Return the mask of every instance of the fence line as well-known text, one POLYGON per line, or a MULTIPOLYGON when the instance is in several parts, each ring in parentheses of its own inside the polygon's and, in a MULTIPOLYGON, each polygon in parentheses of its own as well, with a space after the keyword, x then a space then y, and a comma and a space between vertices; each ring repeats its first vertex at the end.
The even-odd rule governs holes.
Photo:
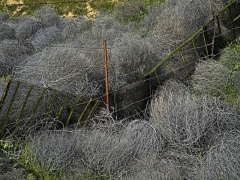
MULTIPOLYGON (((194 41, 198 34, 202 33, 203 37, 204 44, 207 56, 209 56, 208 44, 207 39, 208 37, 207 32, 207 28, 213 21, 214 23, 214 18, 210 20, 201 28, 190 37, 173 50, 158 63, 148 72, 143 75, 142 78, 145 78, 150 75, 153 74, 157 77, 156 75, 157 71, 157 69, 161 66, 167 61, 168 61, 170 57, 171 57, 178 52, 182 50, 182 48, 183 48, 191 42, 193 42, 192 43, 196 57, 199 57, 194 41)), ((217 13, 216 13, 215 17, 218 18, 222 13, 228 9, 229 9, 231 20, 231 21, 233 28, 234 37, 236 40, 236 35, 235 28, 233 20, 231 10, 231 6, 236 2, 232 2, 230 3, 217 13)), ((218 21, 218 27, 220 30, 221 31, 219 20, 218 21)), ((213 26, 215 26, 214 24, 213 26)))
MULTIPOLYGON (((95 98, 91 98, 82 102, 81 101, 82 96, 76 97, 70 93, 65 93, 45 87, 42 88, 42 91, 39 97, 35 97, 37 101, 33 109, 33 113, 31 117, 30 123, 32 124, 36 115, 38 114, 38 110, 41 103, 44 97, 46 92, 49 90, 53 91, 53 95, 51 95, 50 100, 47 104, 44 114, 43 122, 53 111, 52 108, 57 99, 60 96, 61 92, 64 96, 64 100, 60 103, 60 107, 53 118, 56 120, 59 120, 64 110, 70 108, 69 112, 66 119, 65 126, 69 125, 74 112, 79 111, 76 106, 85 105, 79 113, 75 127, 77 129, 82 122, 85 127, 87 125, 88 121, 94 113, 102 100, 101 99, 105 96, 112 94, 129 87, 133 87, 139 83, 143 83, 147 82, 149 89, 149 94, 147 97, 139 99, 127 105, 122 108, 117 109, 112 113, 116 113, 131 106, 143 101, 147 100, 152 97, 151 90, 151 85, 150 80, 157 79, 158 84, 161 85, 160 76, 165 75, 171 73, 175 79, 176 70, 184 68, 186 74, 188 78, 190 74, 190 71, 187 66, 196 62, 187 63, 184 54, 185 50, 184 49, 187 45, 191 44, 192 48, 190 49, 193 50, 197 60, 200 60, 201 56, 199 54, 198 49, 204 47, 206 52, 207 56, 212 55, 213 50, 209 50, 209 46, 213 47, 214 43, 214 39, 209 44, 209 39, 207 32, 209 31, 208 26, 213 22, 213 29, 215 32, 215 18, 217 24, 220 35, 219 36, 222 42, 222 35, 221 27, 219 21, 219 17, 222 13, 228 9, 230 14, 232 27, 231 32, 233 32, 233 37, 236 38, 236 29, 240 27, 235 27, 234 22, 240 17, 232 18, 231 7, 235 2, 230 3, 217 13, 215 15, 212 20, 208 21, 205 26, 201 28, 195 33, 166 56, 156 65, 148 72, 141 77, 147 79, 141 79, 137 82, 124 87, 120 86, 115 89, 117 89, 110 92, 106 91, 106 94, 95 98), (183 65, 178 68, 174 70, 170 61, 168 61, 173 55, 179 55, 183 65), (165 63, 166 61, 169 72, 160 74, 157 73, 157 69, 165 63), (195 43, 195 38, 202 34, 204 45, 201 47, 197 47, 195 43), (65 107, 72 96, 76 98, 76 100, 71 107, 65 107), (154 77, 150 76, 154 73, 154 77), (85 122, 83 120, 85 115, 85 122)), ((17 86, 15 87, 13 95, 10 99, 10 103, 8 107, 6 107, 7 110, 4 118, 3 127, 1 130, 1 138, 3 137, 5 132, 6 126, 8 122, 10 113, 21 83, 20 81, 17 81, 17 86)), ((17 117, 17 122, 16 129, 23 118, 25 108, 31 94, 35 85, 31 84, 27 92, 27 94, 21 106, 20 111, 17 117)), ((5 88, 1 98, 0 105, 0 114, 4 104, 9 91, 15 81, 8 81, 5 86, 5 88)), ((106 56, 105 51, 109 48, 105 47, 104 50, 104 57, 106 56)), ((106 99, 106 105, 108 102, 106 99)), ((212 38, 216 38, 215 36, 212 38)))

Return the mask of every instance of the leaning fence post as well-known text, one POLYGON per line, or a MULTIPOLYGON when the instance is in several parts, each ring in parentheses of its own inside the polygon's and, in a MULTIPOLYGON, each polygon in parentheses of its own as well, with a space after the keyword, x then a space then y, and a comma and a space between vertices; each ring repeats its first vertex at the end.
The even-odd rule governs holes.
POLYGON ((208 38, 207 31, 207 27, 205 27, 207 26, 203 27, 203 38, 204 44, 206 51, 207 56, 209 56, 208 47, 208 38))
POLYGON ((5 85, 5 87, 1 97, 0 104, 0 114, 2 109, 7 93, 9 88, 10 82, 10 80, 8 80, 5 85))
POLYGON ((231 7, 230 5, 228 9, 229 9, 229 12, 232 25, 233 30, 233 34, 235 40, 236 39, 236 35, 235 26, 232 14, 231 7))
POLYGON ((28 99, 32 90, 34 85, 32 84, 30 88, 24 101, 20 112, 18 118, 18 120, 17 120, 19 124, 20 119, 21 120, 24 109, 26 105, 28 99))
POLYGON ((35 116, 37 112, 38 106, 39 108, 40 102, 41 102, 46 90, 47 90, 47 87, 44 87, 40 96, 33 110, 33 114, 31 118, 30 124, 32 124, 34 120, 35 116))
POLYGON ((6 115, 3 126, 1 130, 0 140, 1 139, 2 139, 4 135, 5 130, 9 119, 10 112, 12 108, 13 103, 16 97, 19 87, 21 83, 19 80, 17 83, 17 85, 13 94, 13 96, 10 102, 10 104, 6 113, 6 115))
POLYGON ((220 23, 218 15, 217 17, 216 15, 217 21, 219 32, 221 45, 223 42, 222 37, 222 33, 220 23))
POLYGON ((107 48, 106 41, 105 39, 103 43, 104 47, 104 67, 105 81, 106 97, 106 108, 109 112, 109 90, 108 77, 108 73, 107 58, 107 48))
POLYGON ((67 120, 65 126, 68 126, 69 123, 73 113, 74 112, 77 105, 79 105, 80 99, 81 101, 82 96, 80 95, 77 100, 73 107, 72 108, 70 112, 67 120))
POLYGON ((180 53, 181 57, 184 64, 185 69, 187 77, 189 77, 189 73, 187 68, 187 64, 183 54, 182 50, 181 48, 180 53))

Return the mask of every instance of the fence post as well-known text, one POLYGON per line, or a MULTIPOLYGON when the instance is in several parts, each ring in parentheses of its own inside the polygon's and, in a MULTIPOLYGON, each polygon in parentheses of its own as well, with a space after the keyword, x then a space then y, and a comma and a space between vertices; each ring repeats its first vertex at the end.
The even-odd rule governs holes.
POLYGON ((232 25, 233 30, 233 34, 235 40, 236 38, 236 34, 234 20, 232 14, 231 7, 230 5, 228 9, 229 9, 229 12, 232 25))
POLYGON ((208 45, 209 40, 208 42, 207 26, 204 26, 203 29, 203 38, 204 44, 206 51, 207 56, 209 56, 208 45))
POLYGON ((107 48, 106 41, 105 39, 103 43, 104 49, 104 67, 105 81, 106 97, 106 108, 109 112, 109 90, 108 77, 108 73, 107 58, 107 48))
POLYGON ((223 44, 222 33, 219 19, 219 16, 215 17, 217 18, 217 22, 219 31, 221 46, 223 44))
POLYGON ((212 39, 211 46, 211 53, 210 57, 213 58, 214 56, 214 48, 215 34, 215 25, 216 15, 215 14, 217 13, 213 12, 213 23, 212 21, 213 25, 212 27, 213 31, 212 39))
POLYGON ((5 87, 1 97, 0 104, 0 114, 2 109, 7 93, 9 88, 10 82, 9 80, 8 80, 5 85, 5 87))
POLYGON ((34 108, 32 117, 31 118, 30 124, 32 124, 34 120, 35 116, 37 112, 38 106, 39 108, 40 102, 41 102, 46 90, 47 90, 47 87, 44 87, 40 96, 34 108))
POLYGON ((19 87, 21 83, 22 82, 18 81, 17 85, 13 94, 13 96, 11 100, 10 104, 6 113, 6 115, 3 126, 1 130, 0 140, 1 139, 2 139, 4 135, 5 130, 9 119, 9 115, 12 108, 13 103, 16 97, 19 87))
POLYGON ((18 124, 20 120, 21 120, 24 109, 28 99, 32 90, 34 85, 32 84, 29 90, 25 99, 23 103, 23 105, 21 109, 20 113, 18 117, 18 124))
POLYGON ((181 48, 180 53, 181 57, 184 64, 185 69, 187 77, 189 77, 189 73, 187 67, 186 61, 183 54, 182 50, 181 48))
POLYGON ((65 126, 68 126, 69 123, 73 113, 76 107, 79 103, 81 98, 83 97, 80 95, 77 100, 73 107, 72 108, 69 115, 67 120, 65 126))

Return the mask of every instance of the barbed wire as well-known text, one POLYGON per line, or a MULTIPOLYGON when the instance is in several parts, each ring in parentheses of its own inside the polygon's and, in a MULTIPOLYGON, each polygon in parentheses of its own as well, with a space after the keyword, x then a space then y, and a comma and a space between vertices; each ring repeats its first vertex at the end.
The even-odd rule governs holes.
POLYGON ((4 0, 2 4, 4 6, 24 6, 28 5, 26 6, 31 5, 41 5, 56 4, 65 4, 76 3, 80 3, 89 2, 89 0, 79 0, 75 1, 65 1, 49 2, 45 2, 29 3, 19 3, 21 2, 17 3, 12 3, 10 4, 4 3, 4 0))

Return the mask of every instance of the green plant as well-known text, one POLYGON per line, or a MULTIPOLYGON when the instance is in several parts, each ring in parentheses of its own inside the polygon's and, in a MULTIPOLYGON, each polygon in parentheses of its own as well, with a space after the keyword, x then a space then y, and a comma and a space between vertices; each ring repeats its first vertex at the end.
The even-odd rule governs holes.
POLYGON ((12 143, 8 141, 2 140, 1 138, 0 143, 0 149, 5 150, 3 151, 8 151, 13 149, 14 147, 12 143))
POLYGON ((20 157, 17 160, 27 171, 29 173, 27 177, 29 178, 27 179, 35 178, 41 180, 60 180, 63 173, 62 171, 54 172, 49 170, 49 167, 46 166, 44 167, 40 165, 37 156, 31 153, 30 146, 27 144, 23 150, 20 157))

